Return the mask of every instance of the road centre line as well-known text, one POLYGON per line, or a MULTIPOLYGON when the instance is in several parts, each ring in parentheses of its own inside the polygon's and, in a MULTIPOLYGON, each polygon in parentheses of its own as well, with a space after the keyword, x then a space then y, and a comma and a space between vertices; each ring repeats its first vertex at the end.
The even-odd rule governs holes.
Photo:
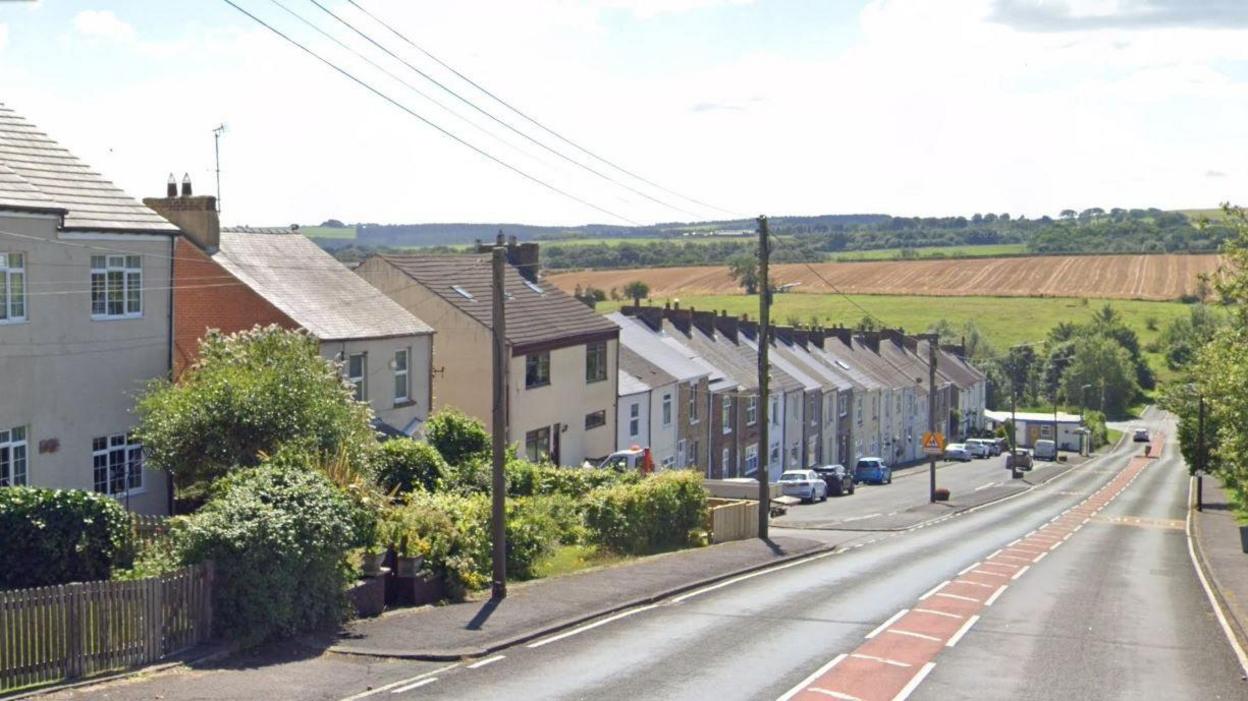
POLYGON ((941 583, 937 585, 927 592, 918 598, 921 601, 925 600, 935 594, 941 589, 949 584, 950 580, 946 580, 941 583))
POLYGON ((468 669, 477 669, 501 660, 505 658, 505 655, 498 655, 481 660, 467 666, 468 669))
POLYGON ((439 680, 437 677, 429 677, 424 679, 403 687, 391 690, 390 693, 395 694, 403 693, 421 687, 434 683, 439 680))
POLYGON ((397 687, 405 685, 417 680, 448 671, 459 666, 459 663, 455 663, 411 677, 406 678, 383 686, 343 698, 339 701, 354 701, 387 691, 397 687))
POLYGON ((977 567, 982 563, 977 561, 971 565, 970 565, 957 573, 959 576, 963 575, 977 567))
POLYGON ((653 604, 628 610, 623 612, 574 629, 534 643, 527 645, 528 648, 538 648, 557 641, 562 640, 598 627, 614 621, 653 609, 658 607, 660 604, 653 604))
POLYGON ((909 609, 903 608, 888 619, 878 626, 865 636, 866 639, 870 639, 875 637, 882 631, 890 626, 907 613, 909 612, 909 609))
POLYGON ((980 491, 994 486, 998 483, 994 481, 995 482, 990 482, 977 487, 972 490, 974 491, 980 491))
POLYGON ((984 559, 990 560, 992 559, 1002 552, 1002 549, 999 548, 996 550, 984 559))
POLYGON ((772 573, 825 558, 845 551, 838 550, 821 553, 810 557, 787 563, 782 564, 766 569, 756 571, 674 597, 666 603, 676 604, 697 596, 729 586, 733 584, 759 576, 772 573))
POLYGON ((969 630, 981 617, 977 614, 970 617, 953 635, 946 644, 946 647, 954 647, 969 630))

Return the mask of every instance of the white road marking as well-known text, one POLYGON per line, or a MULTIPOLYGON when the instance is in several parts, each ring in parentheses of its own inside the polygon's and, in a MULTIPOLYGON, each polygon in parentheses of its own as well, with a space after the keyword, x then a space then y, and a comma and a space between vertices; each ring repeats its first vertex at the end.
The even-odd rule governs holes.
POLYGON ((954 647, 966 633, 979 619, 979 615, 973 615, 959 628, 946 644, 947 647, 954 647))
POLYGON ((1010 576, 1005 574, 980 569, 976 569, 973 573, 988 576, 992 576, 1001 577, 1005 578, 1010 576))
POLYGON ((909 612, 909 609, 905 609, 903 608, 881 624, 865 636, 866 639, 872 639, 885 629, 889 627, 907 613, 909 612))
POLYGON ((982 603, 982 601, 974 598, 965 596, 945 593, 936 593, 935 596, 938 596, 976 603, 982 603))
POLYGON ((1024 574, 1024 573, 1030 569, 1030 564, 1018 570, 1011 578, 1012 580, 1016 580, 1024 574))
POLYGON ((991 589, 995 588, 993 585, 975 582, 973 582, 966 580, 959 579, 954 581, 954 583, 976 586, 991 589))
POLYGON ((977 487, 972 490, 974 491, 980 491, 989 488, 998 484, 999 483, 995 482, 990 482, 977 487))
POLYGON ((339 701, 354 701, 387 691, 400 686, 405 685, 417 680, 447 671, 459 666, 459 664, 455 663, 411 677, 407 678, 370 690, 363 692, 342 699, 339 701))
POLYGON ((808 687, 808 685, 834 667, 849 656, 845 653, 841 653, 826 664, 818 669, 800 682, 795 686, 776 700, 778 701, 787 701, 808 687))
POLYGON ((924 666, 914 678, 894 697, 893 701, 905 701, 922 682, 925 678, 935 666, 935 662, 927 662, 924 666))
POLYGON ((919 597, 919 601, 925 600, 935 594, 941 589, 949 584, 949 580, 945 580, 945 581, 937 585, 926 593, 919 597))
POLYGON ((916 608, 912 611, 957 619, 962 619, 966 617, 961 615, 924 608, 916 608))
POLYGON ((959 576, 963 575, 977 567, 982 563, 978 561, 958 572, 959 576))
POLYGON ((882 515, 879 513, 874 513, 866 515, 853 517, 843 519, 839 522, 846 523, 876 517, 882 515))
POLYGON ((931 641, 940 642, 940 638, 933 636, 916 632, 893 628, 891 628, 884 632, 899 635, 908 636, 931 641))
POLYGON ((496 655, 496 656, 484 659, 467 666, 468 669, 477 669, 501 660, 505 658, 505 655, 496 655))
MULTIPOLYGON (((998 558, 1003 559, 1009 559, 1016 560, 1022 562, 1031 562, 1031 560, 1027 558, 1023 558, 1011 555, 1003 555, 998 556, 998 558)), ((1001 564, 1006 565, 1009 563, 988 563, 991 564, 1001 564)))
POLYGON ((1195 477, 1190 477, 1189 481, 1188 510, 1185 529, 1188 545, 1189 554, 1201 584, 1225 636, 1230 643, 1243 670, 1248 676, 1248 655, 1240 644, 1229 623, 1199 563, 1194 547, 1192 533, 1192 494, 1195 477))
POLYGON ((437 677, 430 677, 406 686, 391 690, 392 695, 406 692, 429 684, 435 683, 438 679, 437 677))
POLYGON ((1063 540, 1064 541, 1059 541, 1052 544, 1049 549, 1051 551, 1055 550, 1057 548, 1062 545, 1065 541, 1063 540))
POLYGON ((843 551, 829 551, 800 560, 783 564, 770 568, 750 573, 734 578, 672 598, 668 603, 676 604, 693 597, 717 590, 748 579, 779 571, 818 560, 838 553, 843 551))
POLYGON ((847 694, 831 690, 824 689, 819 687, 809 687, 808 690, 814 692, 829 696, 829 697, 839 699, 846 701, 863 701, 860 698, 847 694))
POLYGON ((529 644, 527 648, 538 648, 554 642, 568 638, 614 621, 656 608, 658 604, 649 605, 629 610, 623 612, 574 629, 534 643, 529 644))
POLYGON ((1004 585, 991 595, 984 603, 985 606, 991 606, 1001 595, 1008 587, 1008 585, 1004 585))
POLYGON ((984 559, 989 560, 990 560, 994 558, 1002 552, 1002 549, 999 548, 984 559))
POLYGON ((912 664, 886 658, 856 653, 851 653, 851 657, 873 661, 893 666, 907 668, 912 667, 912 664))

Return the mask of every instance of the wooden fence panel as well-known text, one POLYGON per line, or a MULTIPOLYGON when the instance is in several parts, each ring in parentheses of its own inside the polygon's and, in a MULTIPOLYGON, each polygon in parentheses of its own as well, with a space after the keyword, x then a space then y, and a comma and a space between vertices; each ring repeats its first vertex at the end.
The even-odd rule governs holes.
POLYGON ((76 679, 153 662, 182 651, 209 638, 211 631, 211 562, 178 570, 165 576, 133 581, 100 581, 0 592, 0 693, 65 680, 76 679))

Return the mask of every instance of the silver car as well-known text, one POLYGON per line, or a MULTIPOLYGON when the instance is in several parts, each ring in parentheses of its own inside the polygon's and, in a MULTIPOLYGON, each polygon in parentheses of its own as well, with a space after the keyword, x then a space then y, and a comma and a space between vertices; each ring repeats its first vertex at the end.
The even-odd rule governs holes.
POLYGON ((778 480, 784 495, 797 497, 806 502, 827 501, 827 484, 818 474, 811 470, 785 471, 778 480))

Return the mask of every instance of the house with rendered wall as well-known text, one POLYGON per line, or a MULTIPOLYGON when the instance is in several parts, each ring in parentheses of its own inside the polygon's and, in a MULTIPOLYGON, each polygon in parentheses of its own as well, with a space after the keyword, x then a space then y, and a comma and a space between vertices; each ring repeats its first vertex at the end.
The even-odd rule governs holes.
MULTIPOLYGON (((536 281, 534 269, 506 265, 504 286, 505 334, 507 358, 508 443, 530 459, 570 466, 599 461, 615 450, 617 437, 618 349, 619 326, 552 285, 536 281)), ((433 357, 433 408, 454 407, 492 427, 493 309, 493 282, 490 255, 376 255, 366 260, 354 271, 412 315, 427 321, 438 335, 433 357)))
POLYGON ((112 184, 12 109, 0 104, 0 463, 0 487, 24 485, 93 491, 110 495, 131 510, 157 515, 170 512, 172 492, 168 474, 144 467, 142 446, 133 435, 135 398, 150 381, 170 377, 173 324, 172 272, 179 232, 175 226, 112 184))
MULTIPOLYGON (((652 442, 651 428, 652 422, 651 399, 655 389, 648 382, 625 370, 621 369, 618 374, 617 430, 616 449, 624 449, 633 446, 650 447, 652 442)), ((621 357, 621 366, 625 365, 625 361, 621 357)), ((654 455, 656 464, 659 458, 654 455)), ((622 348, 621 355, 625 355, 622 348)))
MULTIPOLYGON (((781 443, 783 447, 781 471, 804 469, 818 464, 818 456, 822 433, 822 387, 818 381, 775 349, 775 339, 792 339, 792 329, 788 327, 773 327, 773 344, 769 350, 769 360, 778 386, 775 390, 779 396, 783 414, 781 443)), ((747 333, 747 345, 758 354, 758 339, 757 326, 751 324, 752 335, 747 333)))
POLYGON ((818 414, 820 426, 817 450, 809 460, 810 464, 845 464, 851 439, 850 432, 853 384, 846 376, 833 370, 831 365, 819 357, 817 345, 823 343, 823 335, 820 331, 794 330, 789 335, 791 339, 777 338, 773 344, 773 352, 781 354, 821 384, 821 403, 818 414))

